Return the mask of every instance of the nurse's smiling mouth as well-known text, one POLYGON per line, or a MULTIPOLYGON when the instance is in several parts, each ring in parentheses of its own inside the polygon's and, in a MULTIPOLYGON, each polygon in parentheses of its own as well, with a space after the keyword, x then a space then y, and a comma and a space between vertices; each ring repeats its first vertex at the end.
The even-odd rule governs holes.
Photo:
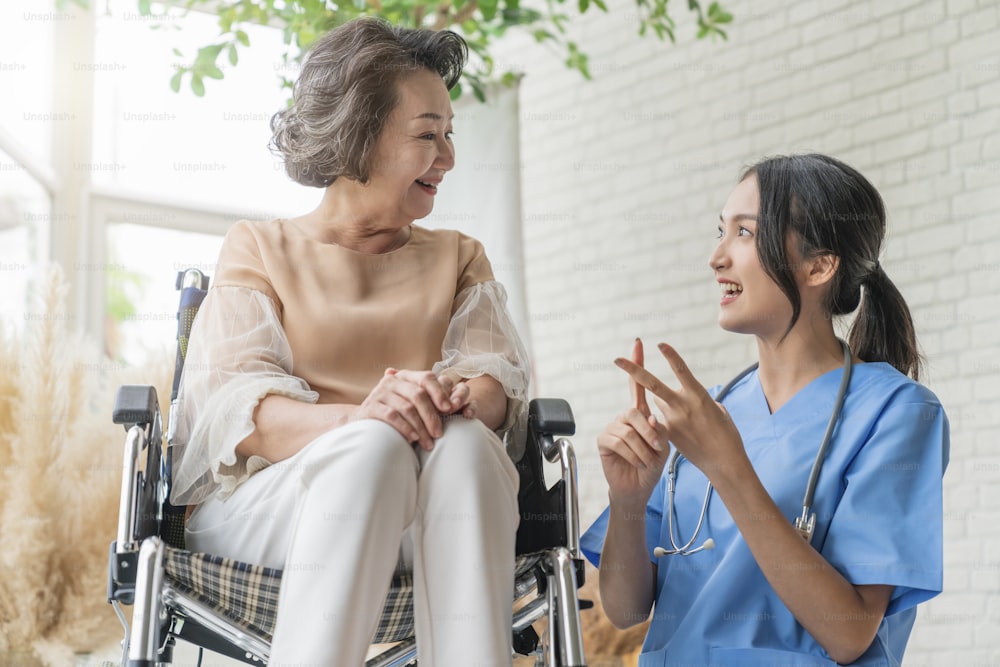
POLYGON ((739 297, 743 290, 742 286, 736 283, 721 278, 717 280, 722 290, 722 296, 719 304, 723 306, 735 301, 739 297))

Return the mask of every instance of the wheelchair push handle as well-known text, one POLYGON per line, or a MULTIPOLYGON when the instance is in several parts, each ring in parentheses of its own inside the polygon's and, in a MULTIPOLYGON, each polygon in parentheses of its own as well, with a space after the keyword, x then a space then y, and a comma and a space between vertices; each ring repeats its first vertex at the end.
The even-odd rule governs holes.
POLYGON ((178 272, 175 283, 175 288, 181 292, 177 315, 177 332, 176 336, 177 348, 175 363, 175 369, 170 397, 171 402, 175 401, 178 395, 182 369, 186 357, 188 344, 195 316, 207 294, 209 282, 209 277, 197 268, 189 268, 178 272))

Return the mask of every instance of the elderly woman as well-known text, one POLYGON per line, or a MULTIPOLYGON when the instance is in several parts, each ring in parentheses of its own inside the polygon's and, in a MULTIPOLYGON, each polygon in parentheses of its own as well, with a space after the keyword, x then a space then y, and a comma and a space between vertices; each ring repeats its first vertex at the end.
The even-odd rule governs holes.
POLYGON ((478 242, 456 231, 432 231, 412 224, 432 211, 435 197, 455 159, 449 89, 458 82, 468 51, 455 33, 395 28, 379 20, 363 19, 344 24, 316 42, 294 88, 294 105, 273 117, 274 144, 293 180, 325 189, 318 208, 297 218, 237 223, 225 237, 213 285, 194 324, 180 397, 173 503, 197 505, 187 525, 189 547, 284 570, 270 665, 360 665, 376 627, 391 577, 401 557, 414 573, 416 630, 420 662, 430 665, 510 665, 514 539, 518 520, 516 471, 500 437, 522 412, 528 381, 525 354, 505 307, 505 297, 478 242))

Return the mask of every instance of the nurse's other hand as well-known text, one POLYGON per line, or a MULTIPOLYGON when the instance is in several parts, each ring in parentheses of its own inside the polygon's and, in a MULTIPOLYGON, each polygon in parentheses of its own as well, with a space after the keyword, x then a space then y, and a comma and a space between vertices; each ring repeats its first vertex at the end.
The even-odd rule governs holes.
MULTIPOLYGON (((630 380, 629 384, 633 407, 613 421, 598 438, 598 445, 605 476, 609 483, 611 498, 618 502, 632 503, 644 506, 657 482, 663 465, 658 454, 663 454, 664 462, 669 445, 660 425, 651 416, 644 387, 634 380, 630 380)), ((635 338, 630 361, 639 367, 644 366, 644 351, 641 339, 635 338)))
POLYGON ((373 418, 382 421, 394 427, 408 441, 428 450, 433 448, 434 440, 443 434, 443 425, 441 415, 456 411, 463 406, 452 404, 451 396, 455 388, 453 380, 445 376, 439 377, 428 371, 413 371, 388 368, 376 386, 352 415, 353 419, 373 418))
POLYGON ((609 496, 612 503, 638 508, 645 505, 659 480, 669 453, 668 437, 663 425, 654 418, 633 407, 621 414, 607 426, 597 439, 598 447, 604 474, 609 485, 609 496))

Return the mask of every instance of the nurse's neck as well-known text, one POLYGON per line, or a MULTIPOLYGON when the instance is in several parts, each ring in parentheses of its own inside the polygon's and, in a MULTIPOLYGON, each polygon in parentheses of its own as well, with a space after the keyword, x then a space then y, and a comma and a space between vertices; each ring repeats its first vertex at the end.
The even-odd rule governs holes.
POLYGON ((808 330, 798 324, 782 339, 768 339, 758 336, 759 380, 770 411, 772 415, 807 385, 820 376, 843 366, 843 351, 831 327, 825 331, 808 330))

